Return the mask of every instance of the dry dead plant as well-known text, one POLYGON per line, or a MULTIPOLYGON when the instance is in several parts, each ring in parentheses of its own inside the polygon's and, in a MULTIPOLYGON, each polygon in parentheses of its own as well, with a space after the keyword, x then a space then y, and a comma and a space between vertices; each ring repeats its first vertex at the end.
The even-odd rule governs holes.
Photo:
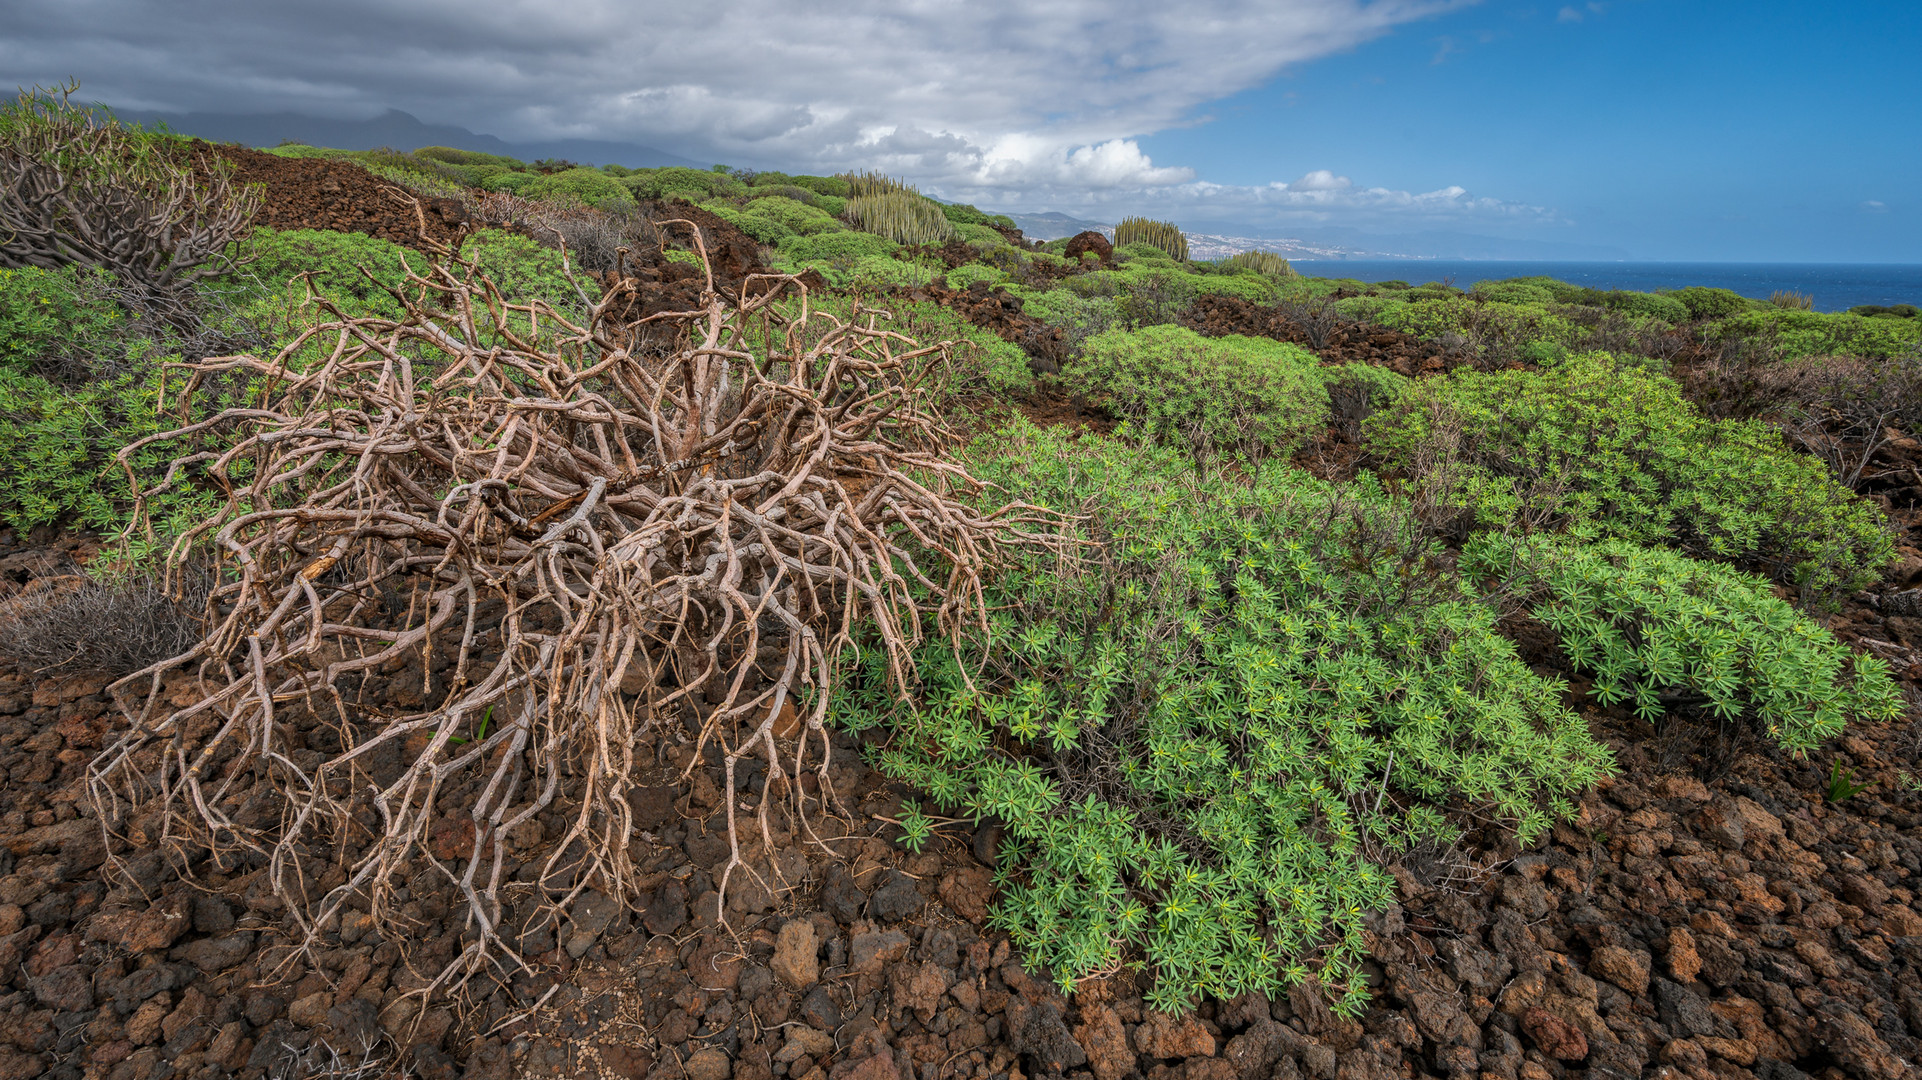
MULTIPOLYGON (((503 930, 502 884, 514 877, 507 837, 551 808, 569 819, 534 878, 543 903, 563 908, 588 887, 627 900, 639 737, 650 723, 693 720, 701 747, 719 744, 729 793, 744 755, 765 756, 769 777, 759 827, 781 791, 805 814, 800 772, 815 770, 824 802, 832 797, 824 719, 836 657, 858 631, 888 653, 898 687, 909 688, 909 651, 927 638, 984 624, 980 577, 1001 544, 1030 541, 1017 510, 981 513, 961 497, 982 487, 943 452, 951 437, 932 411, 930 382, 945 366, 946 344, 921 347, 860 313, 850 322, 811 309, 805 285, 789 275, 751 277, 739 302, 719 296, 710 273, 701 307, 622 324, 632 280, 611 288, 578 323, 543 302, 509 303, 477 268, 444 251, 408 279, 402 318, 351 316, 313 296, 324 317, 271 357, 244 355, 184 364, 195 384, 247 378, 257 402, 193 426, 233 428, 230 449, 177 462, 150 496, 197 470, 226 493, 225 508, 172 546, 174 568, 207 551, 219 563, 203 642, 116 684, 129 726, 93 763, 88 779, 103 822, 182 854, 261 864, 312 947, 330 920, 364 907, 392 941, 408 939, 390 891, 427 859, 467 900, 464 947, 422 994, 451 987, 490 964, 524 964, 503 930), (404 708, 359 691, 378 675, 417 676, 420 704, 404 708), (470 823, 472 845, 447 858, 433 831, 470 823), (777 744, 776 722, 792 723, 799 705, 798 739, 777 744), (678 327, 674 346, 660 348, 660 326, 678 327)), ((746 865, 729 795, 730 856, 719 887, 746 865)))

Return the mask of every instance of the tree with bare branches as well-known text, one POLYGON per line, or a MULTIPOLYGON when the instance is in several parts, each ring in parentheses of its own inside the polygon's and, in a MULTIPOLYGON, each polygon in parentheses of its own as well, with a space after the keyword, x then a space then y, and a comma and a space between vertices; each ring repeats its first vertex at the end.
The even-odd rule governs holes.
POLYGON ((85 265, 112 272, 124 283, 158 298, 177 301, 181 290, 194 281, 232 269, 227 246, 244 233, 264 197, 259 190, 236 185, 229 165, 212 152, 196 156, 171 138, 122 126, 103 110, 78 107, 70 101, 77 82, 48 89, 21 90, 16 101, 0 109, 0 267, 85 265))
MULTIPOLYGON (((729 791, 744 755, 765 757, 769 777, 759 830, 781 792, 804 820, 809 798, 832 799, 824 718, 837 656, 858 637, 886 651, 901 690, 911 678, 906 653, 931 635, 956 635, 984 620, 980 579, 1004 544, 1036 542, 1019 507, 984 514, 966 497, 982 487, 953 461, 931 396, 945 366, 946 344, 917 346, 867 312, 845 321, 814 310, 799 278, 751 277, 733 299, 708 284, 699 308, 623 321, 634 279, 618 281, 576 321, 542 302, 510 303, 478 269, 445 250, 409 277, 401 318, 351 317, 315 296, 325 316, 271 357, 244 355, 186 364, 196 383, 247 380, 255 401, 194 425, 233 430, 227 449, 180 461, 146 497, 196 476, 226 492, 225 509, 172 545, 173 567, 215 564, 203 642, 118 684, 128 726, 90 768, 90 787, 106 826, 187 855, 261 864, 311 942, 352 901, 405 940, 390 898, 394 883, 429 862, 467 897, 470 934, 428 993, 495 963, 521 963, 501 925, 506 836, 553 807, 572 823, 550 842, 537 879, 542 901, 561 908, 589 887, 626 899, 638 735, 651 723, 683 722, 720 750, 729 791), (422 704, 404 708, 359 692, 374 673, 418 669, 422 704), (433 859, 429 831, 453 818, 472 829, 471 859, 433 859), (330 732, 319 754, 297 732, 319 726, 330 732), (791 781, 814 769, 818 797, 791 781)), ((729 798, 730 857, 719 877, 749 872, 729 798)))

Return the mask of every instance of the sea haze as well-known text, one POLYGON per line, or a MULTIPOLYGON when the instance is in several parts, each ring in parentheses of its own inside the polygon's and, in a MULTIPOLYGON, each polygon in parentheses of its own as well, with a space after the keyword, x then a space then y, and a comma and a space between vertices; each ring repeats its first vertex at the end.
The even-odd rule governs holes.
POLYGON ((1747 297, 1766 299, 1778 289, 1813 296, 1816 311, 1839 311, 1861 305, 1922 304, 1922 264, 1602 262, 1507 261, 1403 259, 1294 259, 1290 262, 1302 275, 1370 281, 1402 280, 1415 284, 1444 280, 1464 289, 1479 281, 1543 275, 1589 288, 1646 291, 1675 289, 1695 285, 1727 288, 1747 297))

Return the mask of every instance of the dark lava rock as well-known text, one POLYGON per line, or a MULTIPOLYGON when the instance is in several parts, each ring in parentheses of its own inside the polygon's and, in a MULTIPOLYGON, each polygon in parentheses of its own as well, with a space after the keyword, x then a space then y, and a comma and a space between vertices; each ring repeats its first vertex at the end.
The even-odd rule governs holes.
POLYGON ((925 900, 914 879, 898 871, 890 870, 887 881, 874 894, 870 902, 870 909, 875 916, 886 921, 895 922, 910 918, 924 906, 925 900))
POLYGON ((837 863, 831 865, 827 870, 821 893, 821 903, 824 910, 844 926, 860 918, 868 899, 843 866, 837 863))
POLYGON ((800 1018, 812 1027, 833 1034, 845 1020, 842 1010, 829 993, 826 984, 817 984, 802 1000, 799 1010, 800 1018))

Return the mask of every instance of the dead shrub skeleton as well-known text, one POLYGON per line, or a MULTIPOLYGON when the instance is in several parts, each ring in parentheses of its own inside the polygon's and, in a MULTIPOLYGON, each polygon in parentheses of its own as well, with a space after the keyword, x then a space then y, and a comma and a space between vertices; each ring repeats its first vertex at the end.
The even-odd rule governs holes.
POLYGON ((735 763, 752 752, 768 762, 758 825, 768 841, 768 808, 784 792, 805 828, 809 797, 793 779, 815 770, 821 809, 832 809, 824 715, 834 657, 858 635, 888 652, 900 690, 908 690, 908 653, 931 632, 954 636, 985 622, 980 576, 1002 544, 1038 542, 1019 507, 983 515, 958 496, 982 487, 939 451, 950 438, 928 404, 947 346, 919 347, 870 315, 845 322, 809 308, 805 285, 782 274, 748 278, 738 298, 722 297, 709 274, 701 308, 623 322, 633 284, 625 278, 574 318, 542 302, 509 303, 478 268, 443 250, 408 282, 401 319, 354 316, 313 295, 327 316, 269 359, 244 354, 186 364, 194 385, 249 378, 257 403, 196 424, 232 427, 229 449, 176 462, 154 493, 196 469, 225 490, 225 509, 175 543, 169 561, 176 572, 210 549, 220 565, 203 642, 116 684, 130 728, 93 763, 88 782, 104 823, 179 851, 257 853, 311 945, 355 901, 405 940, 391 893, 444 817, 463 812, 474 824, 470 858, 431 861, 466 897, 469 925, 462 950, 423 994, 458 984, 490 962, 524 965, 502 928, 507 833, 555 805, 573 816, 540 868, 540 900, 559 911, 590 886, 625 901, 637 734, 688 712, 700 721, 693 770, 710 742, 723 749, 731 849, 718 888, 747 863, 735 821, 735 763), (424 707, 405 713, 354 700, 362 679, 402 663, 419 665, 424 707), (339 751, 318 755, 297 745, 296 717, 337 729, 339 751), (804 719, 784 770, 774 724, 797 704, 804 719), (410 595, 400 626, 384 616, 383 591, 410 595), (436 675, 429 658, 453 642, 453 662, 436 675), (259 809, 261 790, 278 792, 278 813, 259 809))

